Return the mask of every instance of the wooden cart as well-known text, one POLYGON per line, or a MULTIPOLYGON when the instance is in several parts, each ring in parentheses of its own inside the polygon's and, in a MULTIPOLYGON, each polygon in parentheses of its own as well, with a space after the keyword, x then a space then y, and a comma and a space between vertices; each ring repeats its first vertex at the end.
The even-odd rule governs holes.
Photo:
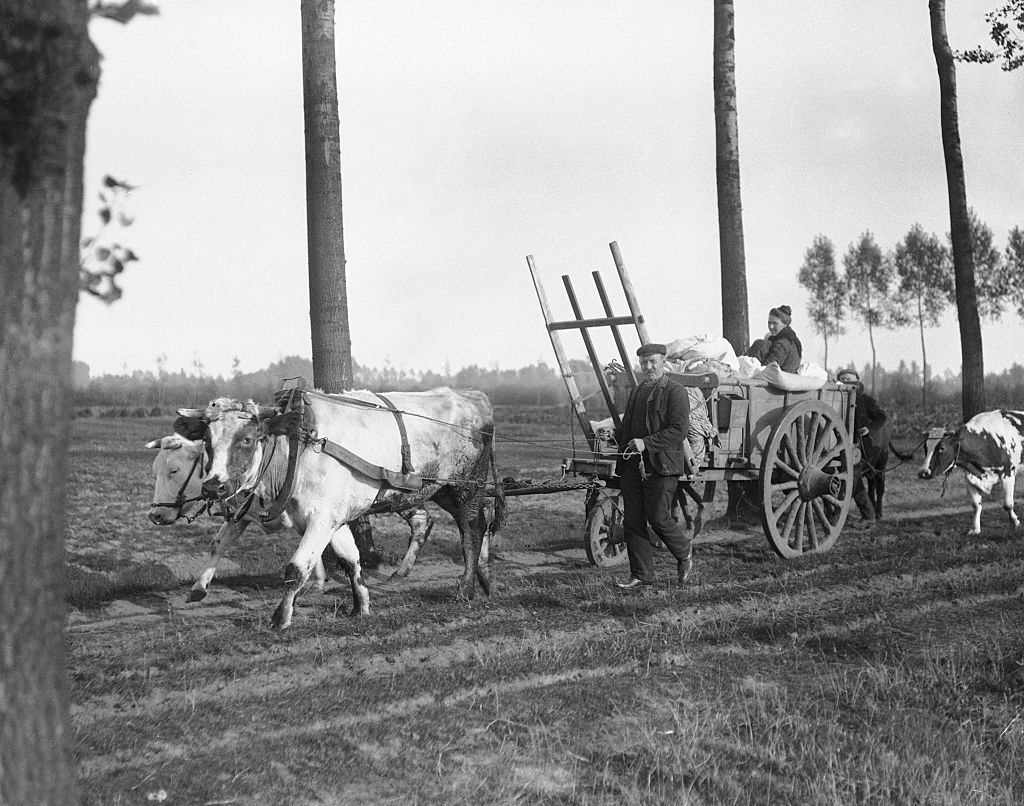
MULTIPOLYGON (((730 482, 728 522, 738 523, 741 501, 752 499, 772 548, 785 559, 828 550, 839 537, 853 498, 853 469, 858 457, 851 439, 856 390, 829 382, 815 391, 782 391, 759 379, 720 379, 716 374, 670 375, 671 380, 702 391, 715 436, 708 440, 706 455, 692 475, 681 477, 680 488, 701 502, 712 502, 718 481, 730 482), (701 496, 696 495, 694 485, 703 483, 701 496)), ((591 421, 611 418, 617 428, 628 391, 638 383, 633 368, 636 353, 626 345, 634 329, 641 344, 650 342, 648 331, 616 242, 609 244, 629 313, 616 316, 599 271, 592 274, 604 315, 585 318, 569 276, 561 276, 575 318, 554 320, 533 256, 526 257, 553 349, 572 404, 589 449, 575 450, 565 463, 571 473, 605 483, 587 493, 584 544, 588 556, 595 565, 610 565, 625 561, 615 453, 618 448, 596 434, 591 421), (595 372, 607 414, 590 416, 561 342, 561 331, 579 331, 595 372), (623 369, 618 384, 610 383, 590 332, 597 328, 609 328, 623 369)))

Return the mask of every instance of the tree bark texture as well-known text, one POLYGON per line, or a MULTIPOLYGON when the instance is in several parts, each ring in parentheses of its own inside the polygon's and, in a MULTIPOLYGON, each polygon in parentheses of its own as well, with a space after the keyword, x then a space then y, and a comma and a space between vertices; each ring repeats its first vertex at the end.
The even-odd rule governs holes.
POLYGON ((944 0, 930 0, 929 8, 932 44, 936 61, 940 91, 940 120, 949 202, 956 301, 961 341, 962 365, 962 408, 965 421, 985 409, 983 346, 978 308, 970 220, 966 195, 966 185, 959 131, 955 65, 946 30, 944 0))
POLYGON ((741 201, 737 111, 737 95, 735 79, 735 42, 733 0, 714 0, 714 41, 713 66, 718 214, 720 246, 723 334, 731 343, 738 354, 744 353, 749 345, 749 316, 741 201))
POLYGON ((334 29, 334 0, 301 0, 307 213, 310 307, 314 384, 325 391, 336 393, 352 387, 351 341, 348 317, 342 210, 341 160, 334 29))
POLYGON ((76 802, 73 768, 69 752, 68 699, 65 667, 63 587, 65 511, 73 330, 78 291, 78 267, 86 120, 99 77, 99 57, 87 33, 88 10, 85 0, 0 0, 0 457, 0 668, 0 804, 64 804, 76 802))

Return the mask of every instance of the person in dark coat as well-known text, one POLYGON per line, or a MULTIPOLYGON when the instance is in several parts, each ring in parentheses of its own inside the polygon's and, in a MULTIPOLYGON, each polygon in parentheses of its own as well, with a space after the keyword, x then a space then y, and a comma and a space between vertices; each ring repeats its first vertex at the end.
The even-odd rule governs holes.
POLYGON ((654 584, 653 549, 647 527, 647 523, 677 560, 677 578, 680 584, 686 581, 692 569, 692 544, 684 523, 674 520, 673 509, 679 476, 688 474, 684 444, 688 435, 689 403, 687 389, 669 380, 665 373, 666 345, 653 343, 641 346, 637 352, 643 377, 639 386, 631 391, 615 441, 622 451, 617 463, 623 506, 623 524, 631 575, 628 581, 616 584, 626 590, 636 590, 654 584))
POLYGON ((873 396, 866 394, 858 373, 850 368, 838 372, 837 381, 842 384, 852 386, 857 389, 853 441, 861 448, 861 459, 854 467, 853 496, 863 521, 870 523, 881 518, 882 503, 885 487, 885 476, 892 428, 884 411, 873 396))
POLYGON ((755 340, 745 355, 757 358, 764 366, 776 362, 781 370, 793 373, 798 372, 802 359, 802 344, 790 326, 792 319, 791 309, 787 304, 771 309, 768 318, 768 332, 764 338, 755 340))

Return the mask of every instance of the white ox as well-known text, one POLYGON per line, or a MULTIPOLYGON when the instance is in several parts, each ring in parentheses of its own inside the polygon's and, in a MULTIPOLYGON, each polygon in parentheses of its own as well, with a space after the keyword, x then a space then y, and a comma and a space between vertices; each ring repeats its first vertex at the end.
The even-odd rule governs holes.
POLYGON ((982 495, 989 495, 997 482, 1002 481, 1004 492, 1003 508, 1008 514, 1014 530, 1018 529, 1020 521, 1014 509, 1015 478, 1024 463, 1024 411, 995 410, 981 413, 973 417, 955 432, 943 432, 939 428, 929 434, 924 462, 918 473, 920 478, 928 479, 947 474, 958 466, 964 471, 973 506, 973 522, 969 535, 980 535, 981 527, 982 495))
MULTIPOLYGON (((493 454, 493 411, 484 393, 441 388, 426 392, 388 393, 387 397, 399 411, 407 434, 410 461, 423 484, 418 490, 397 489, 368 474, 389 467, 398 477, 403 438, 393 413, 370 391, 331 396, 315 391, 304 391, 305 409, 293 478, 282 520, 302 537, 285 571, 286 592, 272 618, 272 626, 283 629, 291 623, 295 596, 302 590, 323 550, 330 544, 351 580, 354 616, 369 614, 369 595, 362 576, 358 552, 348 522, 371 511, 402 511, 431 499, 453 516, 460 533, 465 564, 458 586, 459 598, 473 598, 476 579, 487 594, 490 588, 485 532, 499 529, 504 515, 504 500, 496 476, 493 454), (488 473, 495 483, 494 519, 486 523, 484 501, 488 473), (328 454, 339 447, 355 460, 342 462, 328 454)), ((296 413, 220 397, 203 410, 180 409, 175 429, 181 434, 204 423, 212 462, 203 488, 207 495, 240 500, 253 495, 268 502, 275 499, 285 485, 296 413)))
MULTIPOLYGON (((153 501, 147 517, 156 525, 169 525, 182 518, 191 522, 205 511, 208 502, 202 494, 204 444, 202 440, 189 440, 177 433, 146 443, 145 448, 159 450, 153 462, 154 486, 153 501)), ((250 524, 254 523, 267 534, 277 533, 285 528, 280 519, 269 523, 262 521, 258 513, 251 510, 240 519, 225 521, 211 541, 209 561, 189 591, 187 602, 196 602, 205 598, 221 559, 250 524)), ((423 507, 414 507, 398 513, 410 527, 411 532, 405 556, 391 576, 396 579, 408 576, 433 526, 433 519, 423 507)), ((318 560, 313 570, 317 588, 322 590, 327 578, 322 560, 318 560)))

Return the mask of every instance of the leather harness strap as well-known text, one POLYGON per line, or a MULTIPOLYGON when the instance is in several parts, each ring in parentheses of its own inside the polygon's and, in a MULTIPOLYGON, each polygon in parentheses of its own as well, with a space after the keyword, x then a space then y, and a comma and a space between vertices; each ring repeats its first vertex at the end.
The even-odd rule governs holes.
POLYGON ((261 521, 267 523, 280 517, 286 508, 291 495, 300 446, 300 434, 304 427, 306 405, 308 401, 306 396, 304 379, 299 379, 295 386, 282 390, 275 396, 277 404, 284 414, 293 416, 287 427, 289 453, 285 481, 271 505, 261 516, 261 521))
MULTIPOLYGON (((300 435, 303 423, 304 398, 299 396, 299 408, 291 412, 294 416, 294 423, 289 423, 288 434, 289 453, 285 480, 271 505, 261 516, 261 521, 265 523, 278 519, 286 508, 293 488, 295 473, 300 446, 300 435)), ((292 398, 289 398, 288 405, 293 405, 292 398)))
MULTIPOLYGON (((423 485, 423 478, 416 473, 411 460, 411 450, 405 425, 400 412, 383 394, 373 393, 386 404, 395 417, 400 432, 402 464, 400 471, 394 471, 369 462, 343 446, 328 439, 316 436, 315 425, 311 418, 312 411, 307 409, 308 397, 303 383, 296 389, 283 390, 278 396, 278 404, 285 414, 291 414, 295 420, 288 424, 289 455, 286 478, 273 503, 262 517, 265 522, 278 518, 285 511, 293 486, 297 459, 301 448, 306 445, 320 451, 364 476, 402 491, 419 491, 423 485)), ((344 400, 366 406, 374 406, 369 403, 353 399, 344 400)))
POLYGON ((415 472, 411 459, 411 451, 408 439, 407 431, 401 413, 385 395, 374 392, 375 396, 385 403, 392 412, 396 420, 400 434, 401 440, 402 474, 407 475, 415 472))
POLYGON ((423 478, 411 472, 396 472, 371 463, 363 459, 346 448, 325 438, 313 439, 311 443, 325 454, 363 475, 375 480, 383 482, 394 488, 407 491, 415 491, 421 489, 423 484, 423 478))

